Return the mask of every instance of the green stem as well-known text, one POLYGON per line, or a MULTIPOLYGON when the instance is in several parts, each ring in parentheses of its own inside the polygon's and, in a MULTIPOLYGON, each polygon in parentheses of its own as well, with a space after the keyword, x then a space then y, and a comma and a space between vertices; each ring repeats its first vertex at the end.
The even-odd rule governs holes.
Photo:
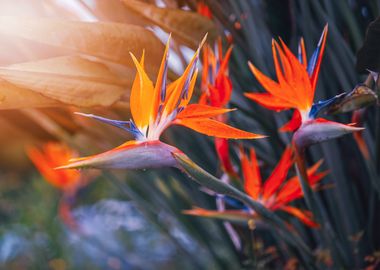
POLYGON ((321 225, 322 236, 324 240, 329 246, 333 255, 334 261, 340 268, 345 269, 347 268, 346 265, 342 252, 338 248, 339 242, 334 233, 328 221, 324 217, 315 197, 313 190, 309 184, 309 182, 306 165, 305 158, 305 151, 303 148, 299 148, 296 143, 293 142, 296 163, 295 164, 297 175, 300 182, 306 204, 313 214, 313 216, 317 223, 321 225))

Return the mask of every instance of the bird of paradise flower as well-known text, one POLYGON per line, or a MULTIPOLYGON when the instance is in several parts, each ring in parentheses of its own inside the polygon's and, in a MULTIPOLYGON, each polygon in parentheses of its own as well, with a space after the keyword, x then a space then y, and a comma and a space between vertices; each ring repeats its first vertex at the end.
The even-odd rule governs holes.
POLYGON ((264 136, 244 131, 230 126, 214 119, 217 116, 233 110, 201 104, 189 104, 195 85, 198 73, 197 64, 200 49, 206 39, 203 40, 184 72, 178 79, 167 85, 167 77, 170 37, 166 46, 155 86, 144 71, 144 53, 140 62, 131 54, 133 60, 137 70, 136 78, 133 84, 130 99, 131 114, 133 119, 129 121, 123 121, 113 120, 90 114, 79 114, 83 116, 90 117, 125 130, 133 135, 135 139, 111 150, 97 155, 70 160, 69 164, 60 167, 61 169, 89 167, 103 169, 133 169, 167 167, 176 167, 177 163, 172 154, 181 152, 178 149, 159 140, 163 131, 171 125, 181 125, 210 136, 233 139, 256 139, 264 136))
MULTIPOLYGON (((292 150, 289 146, 284 152, 279 162, 267 180, 263 183, 255 151, 251 147, 249 157, 242 148, 240 152, 241 161, 241 165, 244 182, 244 191, 254 200, 259 202, 271 211, 283 211, 294 216, 309 227, 320 227, 313 219, 311 212, 289 205, 292 202, 303 197, 303 193, 297 176, 287 179, 288 173, 294 162, 292 150)), ((250 220, 259 218, 257 214, 250 209, 236 210, 225 210, 221 211, 209 210, 201 208, 196 208, 184 211, 184 213, 191 215, 228 220, 231 221, 246 222, 250 220)), ((309 178, 309 183, 313 189, 316 189, 327 172, 317 172, 322 162, 321 160, 307 170, 309 178)))
POLYGON ((59 215, 65 224, 74 229, 77 229, 77 225, 71 213, 71 208, 76 192, 88 182, 91 179, 83 176, 78 170, 57 170, 53 169, 69 159, 77 156, 77 152, 62 143, 53 142, 49 142, 44 144, 41 150, 35 147, 30 147, 27 149, 27 153, 30 159, 41 174, 48 183, 62 191, 62 197, 59 204, 59 209, 58 211, 59 215))
MULTIPOLYGON (((232 51, 232 45, 228 48, 225 54, 223 54, 222 44, 222 40, 219 38, 214 51, 210 46, 206 46, 203 50, 202 64, 203 62, 201 87, 202 93, 198 103, 202 104, 225 108, 230 100, 233 88, 232 83, 229 77, 228 66, 232 51)), ((215 149, 222 166, 223 171, 235 177, 236 173, 229 158, 229 146, 228 139, 224 138, 215 138, 215 149)), ((216 117, 221 122, 226 123, 227 119, 226 115, 220 115, 216 117)))
POLYGON ((325 50, 328 28, 326 24, 323 32, 316 49, 312 55, 308 64, 307 57, 303 39, 300 40, 297 58, 280 38, 280 44, 272 39, 272 49, 275 69, 278 82, 274 81, 260 72, 258 68, 249 62, 249 67, 259 82, 268 93, 244 93, 247 97, 272 110, 280 111, 290 109, 295 109, 292 119, 280 129, 283 131, 295 131, 294 140, 297 144, 302 147, 338 137, 353 132, 362 130, 362 128, 355 127, 351 125, 346 125, 321 118, 316 118, 319 112, 335 102, 336 98, 318 102, 313 104, 314 96, 323 55, 325 50))

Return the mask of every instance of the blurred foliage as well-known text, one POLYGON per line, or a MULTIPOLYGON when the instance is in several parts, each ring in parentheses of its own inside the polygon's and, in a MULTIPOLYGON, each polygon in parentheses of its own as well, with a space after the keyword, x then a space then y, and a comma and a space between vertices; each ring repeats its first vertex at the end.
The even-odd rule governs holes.
MULTIPOLYGON (((364 122, 366 129, 363 134, 371 159, 364 158, 353 137, 348 136, 312 147, 307 151, 308 164, 313 164, 323 157, 324 167, 331 173, 322 181, 330 187, 315 194, 316 203, 323 219, 326 230, 309 229, 295 219, 286 220, 313 251, 313 264, 306 265, 301 250, 285 242, 278 231, 263 223, 251 232, 246 224, 233 225, 243 244, 240 250, 236 248, 222 222, 182 215, 182 211, 195 205, 210 209, 215 209, 215 198, 201 191, 199 187, 178 171, 171 169, 145 171, 107 172, 94 178, 92 183, 80 190, 73 207, 73 215, 86 230, 82 235, 68 230, 57 216, 60 194, 37 174, 25 156, 24 146, 54 140, 63 141, 87 155, 110 149, 129 138, 115 128, 72 115, 74 111, 90 112, 118 119, 129 119, 129 86, 134 74, 128 53, 132 51, 138 56, 146 48, 148 72, 155 74, 168 31, 173 33, 171 77, 181 72, 188 57, 189 47, 193 49, 207 31, 213 37, 223 35, 234 44, 229 70, 234 89, 230 106, 239 109, 231 115, 230 121, 234 126, 250 131, 271 135, 268 139, 241 142, 247 146, 254 146, 259 159, 263 161, 264 174, 269 174, 290 141, 290 134, 278 133, 278 128, 290 119, 290 112, 274 113, 243 97, 243 92, 263 90, 248 69, 247 60, 251 61, 266 74, 274 75, 271 46, 272 37, 281 36, 294 52, 300 36, 304 37, 307 49, 313 49, 325 24, 329 24, 329 34, 316 92, 316 101, 329 98, 352 89, 367 78, 355 72, 355 54, 362 45, 368 24, 380 15, 380 2, 376 0, 327 1, 297 0, 203 0, 213 13, 212 22, 196 13, 197 0, 132 1, 106 0, 39 1, 35 0, 15 0, 0 2, 0 109, 1 142, 0 155, 0 265, 2 269, 250 269, 361 269, 379 264, 380 237, 379 196, 374 187, 380 178, 380 108, 375 106, 369 107, 364 122), (147 8, 128 8, 135 3, 147 8)), ((164 140, 178 147, 205 170, 218 177, 222 174, 211 139, 180 127, 173 127, 163 135, 164 140)), ((327 117, 345 123, 350 122, 351 114, 347 113, 327 117)), ((231 155, 234 164, 240 164, 234 151, 231 155)))

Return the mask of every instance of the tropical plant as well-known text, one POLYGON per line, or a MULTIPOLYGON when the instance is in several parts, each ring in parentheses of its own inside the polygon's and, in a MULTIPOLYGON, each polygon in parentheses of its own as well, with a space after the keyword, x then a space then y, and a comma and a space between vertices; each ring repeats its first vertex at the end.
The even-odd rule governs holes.
POLYGON ((0 172, 0 266, 6 269, 362 269, 376 269, 380 263, 380 236, 376 229, 380 223, 377 213, 380 202, 380 109, 378 105, 379 83, 379 25, 380 5, 379 1, 229 0, 70 0, 16 0, 0 2, 0 123, 1 127, 0 172), (90 167, 103 170, 65 170, 61 168, 90 167), (89 157, 67 161, 80 155, 89 157))

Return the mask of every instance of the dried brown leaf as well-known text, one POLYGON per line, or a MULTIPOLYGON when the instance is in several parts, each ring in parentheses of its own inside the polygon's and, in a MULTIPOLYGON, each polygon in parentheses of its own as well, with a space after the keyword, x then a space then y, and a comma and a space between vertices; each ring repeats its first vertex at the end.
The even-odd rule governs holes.
POLYGON ((29 89, 21 88, 14 85, 4 80, 0 80, 0 110, 9 109, 19 109, 33 107, 38 107, 55 106, 60 103, 52 99, 45 97, 42 95, 29 89))
POLYGON ((117 22, 136 25, 145 26, 150 26, 151 22, 145 19, 131 11, 119 0, 99 0, 95 1, 91 0, 81 0, 82 3, 95 15, 100 21, 104 21, 117 22))
POLYGON ((194 12, 170 8, 160 8, 154 5, 141 2, 137 0, 122 0, 125 5, 131 10, 168 32, 171 32, 175 38, 179 41, 192 48, 196 48, 203 37, 208 32, 209 40, 211 42, 216 38, 216 26, 212 21, 194 12))
MULTIPOLYGON (((50 59, 23 63, 0 68, 0 78, 1 78, 19 87, 28 89, 48 99, 41 100, 41 106, 45 106, 45 102, 53 100, 72 105, 81 106, 94 106, 98 105, 105 106, 109 106, 119 99, 126 90, 131 81, 126 79, 121 79, 109 70, 106 65, 77 56, 65 56, 50 59)), ((19 106, 26 107, 24 103, 14 97, 13 101, 19 101, 15 106, 19 106)), ((11 95, 3 88, 3 96, 11 95)), ((10 102, 6 106, 11 107, 10 102)))
POLYGON ((147 65, 159 66, 164 48, 163 45, 153 32, 142 27, 141 26, 107 22, 89 22, 42 18, 27 18, 0 16, 0 33, 4 33, 10 35, 50 45, 73 50, 78 52, 125 65, 132 66, 132 62, 129 53, 130 52, 140 56, 144 48, 147 55, 146 59, 147 65))

